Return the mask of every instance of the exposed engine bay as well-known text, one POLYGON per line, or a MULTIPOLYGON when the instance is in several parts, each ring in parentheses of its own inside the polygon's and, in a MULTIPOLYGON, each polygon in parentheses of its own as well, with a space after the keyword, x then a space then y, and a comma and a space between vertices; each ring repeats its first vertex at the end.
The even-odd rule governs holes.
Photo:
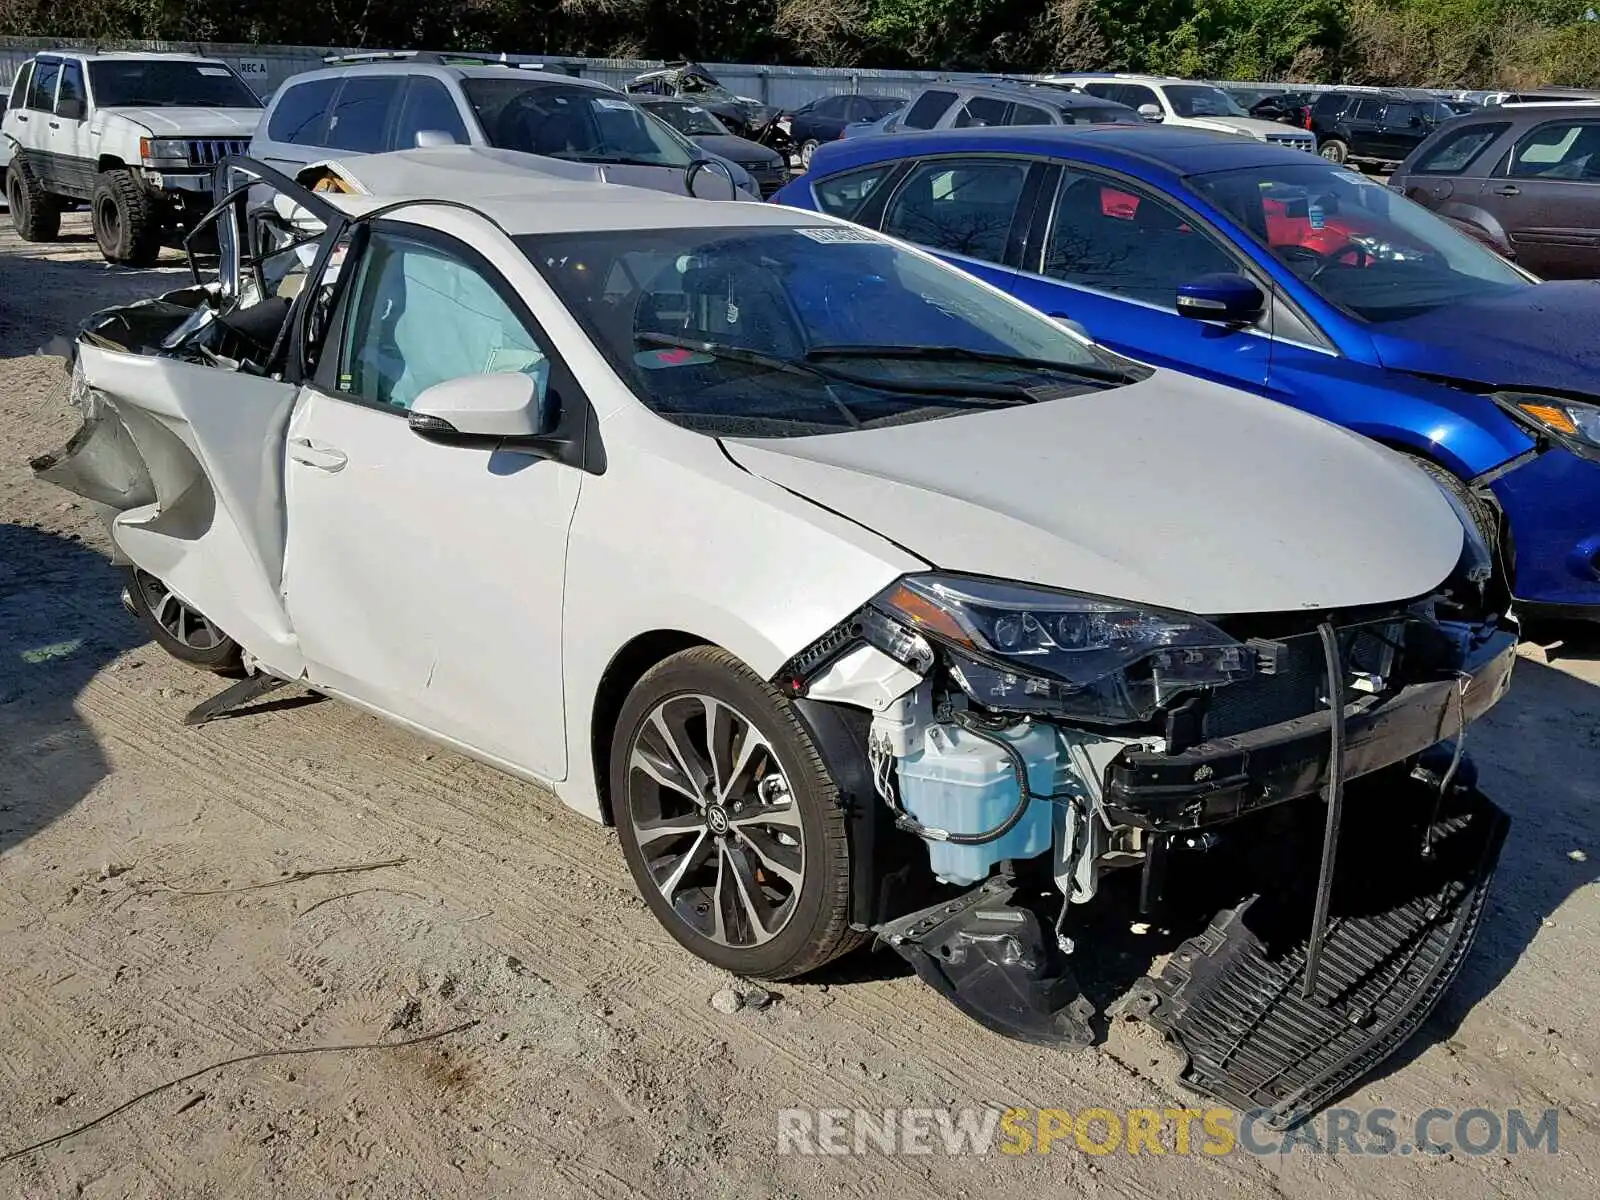
POLYGON ((1000 1034, 1039 1044, 1086 1046, 1097 1039, 1093 1020, 1111 997, 1089 998, 1079 973, 1103 975, 1108 913, 1119 904, 1150 944, 1171 950, 1165 968, 1124 988, 1114 1013, 1148 1019, 1188 1055, 1187 1083, 1284 1125, 1296 1123, 1365 1073, 1417 1027, 1455 973, 1473 933, 1508 821, 1479 791, 1464 749, 1470 723, 1500 699, 1509 684, 1517 632, 1491 588, 1481 549, 1469 546, 1455 575, 1436 594, 1384 611, 1199 620, 1110 603, 1045 614, 991 581, 946 575, 904 580, 794 660, 775 681, 791 695, 870 709, 864 736, 877 828, 857 833, 868 852, 917 860, 864 902, 859 918, 954 1004, 1000 1034))

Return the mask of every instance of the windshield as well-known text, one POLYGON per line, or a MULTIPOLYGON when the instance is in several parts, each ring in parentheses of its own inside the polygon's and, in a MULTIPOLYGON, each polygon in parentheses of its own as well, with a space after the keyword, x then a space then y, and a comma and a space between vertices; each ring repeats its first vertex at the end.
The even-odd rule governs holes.
POLYGON ((1416 316, 1453 303, 1528 286, 1528 280, 1511 265, 1425 209, 1360 174, 1328 164, 1277 164, 1192 177, 1189 185, 1233 217, 1322 298, 1363 319, 1379 323, 1416 316))
POLYGON ((932 419, 983 407, 1053 399, 1125 381, 1129 364, 1102 355, 1049 320, 954 270, 860 230, 843 227, 736 227, 530 235, 516 239, 641 402, 669 420, 712 435, 791 437, 932 419))
POLYGON ((520 79, 479 77, 463 80, 463 88, 489 143, 498 148, 586 162, 626 162, 686 168, 694 159, 688 149, 626 98, 592 87, 520 79))
POLYGON ((1165 93, 1175 112, 1182 118, 1213 117, 1245 117, 1249 114, 1231 97, 1219 88, 1207 85, 1185 84, 1175 84, 1165 86, 1165 93))
POLYGON ((703 135, 726 135, 729 131, 711 114, 701 106, 680 102, 654 103, 644 106, 648 112, 664 121, 679 132, 688 136, 703 135))
POLYGON ((261 108, 263 103, 235 73, 223 64, 165 60, 110 59, 90 62, 89 74, 94 100, 98 107, 182 107, 261 108))

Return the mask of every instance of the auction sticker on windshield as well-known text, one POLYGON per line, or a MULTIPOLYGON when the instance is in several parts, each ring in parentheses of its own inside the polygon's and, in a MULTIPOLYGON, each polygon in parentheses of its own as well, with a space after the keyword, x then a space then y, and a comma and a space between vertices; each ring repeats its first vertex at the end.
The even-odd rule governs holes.
POLYGON ((863 230, 847 228, 821 227, 798 227, 794 231, 819 243, 874 243, 880 240, 872 234, 863 230))

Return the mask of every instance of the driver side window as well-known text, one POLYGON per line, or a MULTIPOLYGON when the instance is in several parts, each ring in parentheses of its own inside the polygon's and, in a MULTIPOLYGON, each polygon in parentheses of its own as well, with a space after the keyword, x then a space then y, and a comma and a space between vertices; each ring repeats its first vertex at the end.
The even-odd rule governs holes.
POLYGON ((1207 274, 1238 271, 1233 257, 1164 200, 1089 174, 1065 171, 1057 198, 1045 252, 1044 273, 1049 276, 1124 298, 1174 310, 1177 286, 1207 274))
POLYGON ((430 386, 453 379, 482 374, 523 373, 533 377, 541 401, 548 385, 549 359, 524 322, 492 282, 471 265, 441 249, 421 241, 375 232, 359 267, 338 366, 337 391, 370 404, 405 410, 430 386))

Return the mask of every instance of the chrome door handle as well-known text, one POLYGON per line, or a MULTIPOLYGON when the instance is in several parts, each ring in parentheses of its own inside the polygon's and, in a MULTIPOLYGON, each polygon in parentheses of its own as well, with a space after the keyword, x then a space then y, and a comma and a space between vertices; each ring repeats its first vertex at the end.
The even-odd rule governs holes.
POLYGON ((1514 185, 1502 185, 1494 189, 1494 194, 1508 197, 1520 195, 1520 188, 1514 185))
POLYGON ((345 453, 335 448, 317 445, 304 437, 289 440, 288 453, 290 458, 299 463, 332 473, 339 471, 347 465, 348 459, 345 453))

